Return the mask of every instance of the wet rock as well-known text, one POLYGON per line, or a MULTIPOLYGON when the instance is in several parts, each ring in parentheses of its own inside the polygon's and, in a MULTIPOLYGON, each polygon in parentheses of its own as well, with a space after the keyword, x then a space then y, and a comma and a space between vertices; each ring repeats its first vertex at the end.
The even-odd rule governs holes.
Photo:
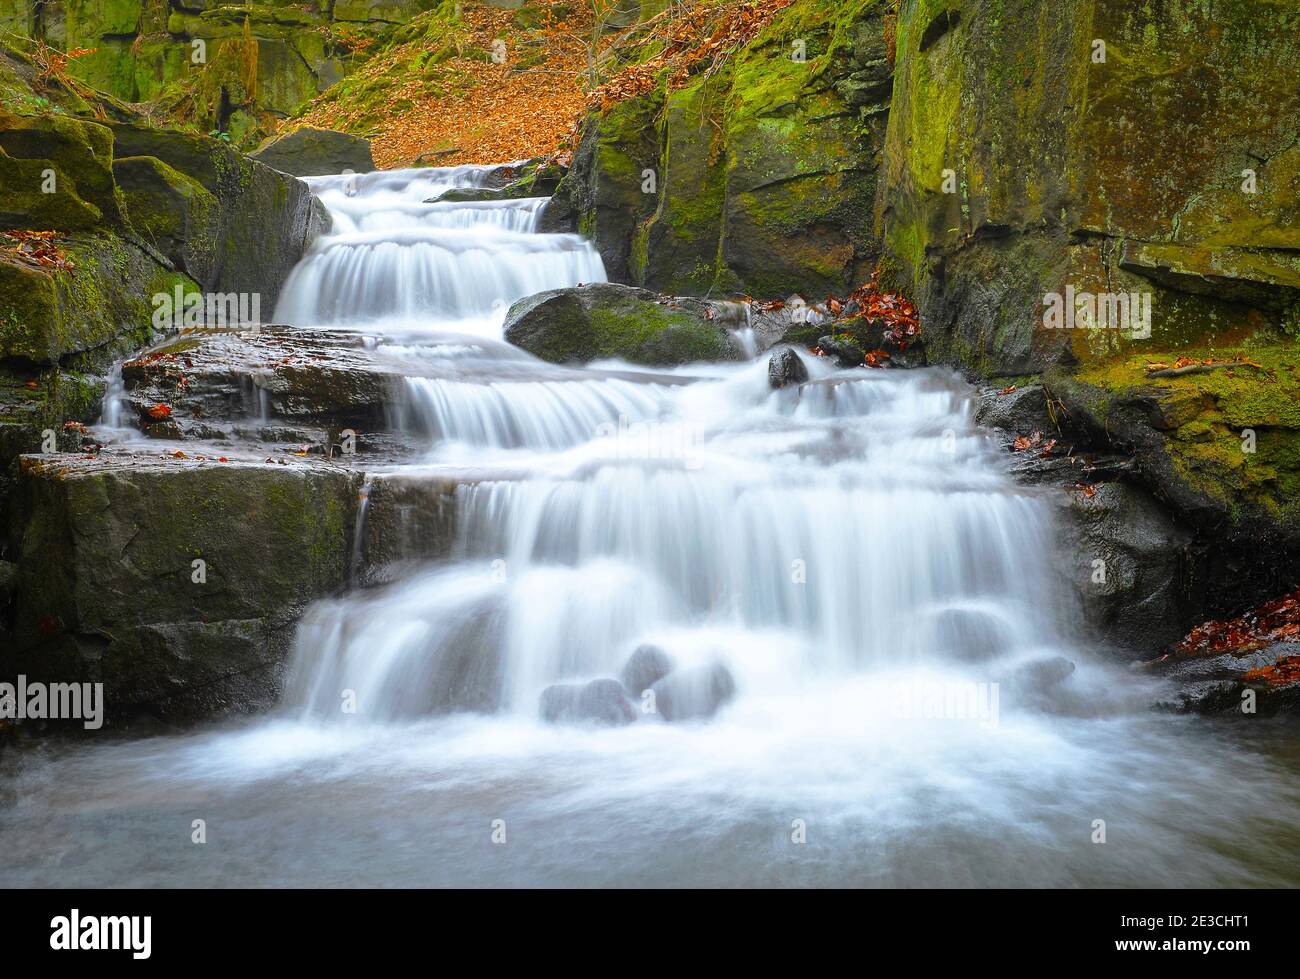
POLYGON ((620 683, 612 679, 597 679, 585 684, 563 684, 553 685, 543 690, 540 699, 541 718, 549 723, 566 722, 593 722, 600 725, 617 726, 632 723, 636 718, 635 710, 628 700, 620 683))
POLYGON ((505 324, 505 340, 543 359, 556 363, 579 363, 612 356, 647 366, 670 366, 699 361, 736 359, 738 355, 729 342, 728 332, 721 323, 716 304, 706 300, 662 296, 643 289, 609 283, 595 284, 547 291, 517 301, 508 312, 505 324))
POLYGON ((1079 491, 1063 491, 1058 498, 1062 513, 1064 538, 1060 553, 1067 556, 1066 579, 1082 603, 1085 623, 1098 641, 1111 644, 1138 656, 1151 656, 1183 635, 1189 613, 1189 598, 1183 587, 1190 560, 1191 532, 1176 521, 1146 491, 1120 482, 1098 485, 1092 498, 1079 491))
POLYGON ((634 652, 625 665, 620 676, 625 690, 633 699, 641 697, 642 693, 669 674, 673 668, 672 660, 662 649, 653 645, 647 644, 641 646, 634 652))
POLYGON ((840 367, 849 368, 863 365, 865 355, 861 348, 849 341, 837 339, 829 335, 825 335, 817 339, 817 345, 828 356, 834 359, 840 367))
POLYGON ((279 673, 291 641, 294 621, 308 603, 346 586, 361 474, 298 461, 284 465, 173 458, 169 453, 104 452, 98 457, 58 455, 24 456, 10 515, 17 571, 14 587, 14 642, 0 651, 0 672, 53 682, 103 682, 110 723, 141 710, 177 718, 265 706, 277 698, 279 673))
POLYGON ((984 662, 998 657, 1007 651, 1009 640, 1005 626, 986 613, 975 609, 952 608, 943 610, 934 616, 931 623, 931 637, 935 650, 941 654, 951 656, 966 662, 984 662))
POLYGON ((1140 665, 1143 670, 1168 681, 1169 693, 1157 706, 1168 711, 1248 719, 1282 714, 1300 718, 1300 682, 1274 687, 1262 680, 1244 680, 1245 672, 1272 666, 1283 656, 1300 656, 1300 643, 1275 643, 1266 648, 1243 654, 1228 653, 1204 656, 1174 656, 1140 665))
POLYGON ((709 665, 674 672, 655 683, 651 688, 655 696, 655 709, 666 721, 684 721, 710 718, 735 696, 735 683, 731 672, 721 662, 709 665))
POLYGON ((1016 669, 1011 678, 1011 683, 1019 690, 1031 692, 1047 692, 1060 685, 1074 673, 1076 668, 1073 662, 1062 656, 1056 656, 1026 663, 1016 669))
POLYGON ((976 421, 982 425, 1006 431, 1018 435, 1031 435, 1036 431, 1046 433, 1056 431, 1056 427, 1047 409, 1047 396, 1043 386, 1031 383, 1006 394, 998 394, 993 388, 983 392, 976 406, 976 421))
POLYGON ((393 385, 393 374, 377 363, 360 335, 322 331, 302 331, 284 327, 264 327, 253 333, 202 331, 187 332, 123 365, 122 376, 128 403, 153 435, 149 412, 159 404, 169 407, 165 437, 207 437, 223 425, 233 433, 240 421, 305 423, 314 426, 306 431, 270 424, 260 436, 271 441, 324 443, 327 428, 372 432, 384 425, 393 385))
POLYGON ((771 388, 778 389, 793 384, 800 384, 808 380, 808 374, 807 367, 794 349, 788 347, 771 354, 768 365, 768 378, 771 388))
POLYGON ((370 141, 366 138, 335 131, 306 126, 302 126, 284 135, 272 137, 248 155, 253 158, 277 170, 300 177, 338 174, 349 170, 358 173, 367 173, 375 170, 370 141))

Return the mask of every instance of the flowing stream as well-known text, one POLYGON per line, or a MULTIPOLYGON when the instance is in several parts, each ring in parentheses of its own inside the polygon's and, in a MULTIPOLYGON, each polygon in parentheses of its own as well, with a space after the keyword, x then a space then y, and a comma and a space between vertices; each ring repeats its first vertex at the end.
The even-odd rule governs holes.
POLYGON ((1061 579, 1050 492, 1016 485, 991 440, 972 423, 972 390, 947 370, 841 371, 807 354, 808 383, 772 391, 764 358, 656 372, 612 362, 575 370, 543 364, 500 341, 504 312, 515 299, 544 289, 605 279, 598 255, 578 236, 536 234, 541 200, 427 203, 449 189, 483 186, 487 169, 465 167, 310 179, 336 224, 286 283, 276 319, 302 326, 354 327, 380 336, 389 353, 416 365, 395 393, 392 422, 428 446, 421 458, 370 478, 441 479, 473 469, 498 475, 463 480, 456 491, 457 535, 450 557, 409 571, 398 581, 315 604, 302 619, 279 711, 178 736, 49 745, 7 764, 0 883, 114 885, 549 885, 1228 886, 1300 884, 1297 755, 1262 726, 1228 728, 1149 710, 1157 690, 1089 644, 1061 579), (637 690, 627 691, 634 720, 618 726, 542 721, 538 710, 548 686, 620 677, 630 655, 648 644, 671 659, 672 702, 699 715, 669 719, 637 690), (207 843, 190 842, 194 819, 206 821, 207 843))

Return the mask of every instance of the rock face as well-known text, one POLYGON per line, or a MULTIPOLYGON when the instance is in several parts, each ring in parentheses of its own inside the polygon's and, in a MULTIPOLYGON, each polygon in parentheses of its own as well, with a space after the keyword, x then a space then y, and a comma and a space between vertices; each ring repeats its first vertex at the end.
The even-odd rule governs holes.
POLYGON ((68 64, 74 77, 125 102, 192 102, 195 123, 205 130, 219 129, 239 138, 264 128, 267 119, 284 118, 342 78, 348 65, 348 39, 371 39, 373 35, 437 5, 433 0, 347 0, 315 6, 280 3, 241 5, 195 0, 104 0, 97 2, 34 3, 29 0, 7 0, 0 4, 0 26, 21 36, 40 37, 62 50, 91 49, 68 64), (199 49, 203 60, 193 59, 199 49))
POLYGON ((738 355, 712 303, 703 300, 671 299, 646 290, 610 283, 599 283, 580 287, 552 290, 519 300, 508 311, 505 323, 505 339, 540 358, 556 363, 575 363, 616 356, 646 366, 672 366, 694 361, 733 359, 738 355))
POLYGON ((872 219, 877 152, 882 142, 892 75, 879 5, 873 1, 836 5, 799 0, 716 73, 703 73, 680 89, 659 88, 587 118, 572 169, 557 191, 551 222, 588 235, 600 250, 609 278, 671 293, 703 295, 737 291, 762 297, 842 295, 865 279, 878 251, 872 219), (803 45, 803 60, 789 56, 794 44, 803 45))
POLYGON ((12 518, 18 568, 13 656, 5 656, 4 668, 31 678, 103 683, 110 722, 144 708, 166 716, 182 716, 266 705, 276 694, 279 668, 290 641, 293 622, 307 603, 346 584, 360 473, 309 466, 179 460, 161 454, 154 463, 47 456, 26 456, 12 518))
POLYGON ((369 139, 334 131, 302 126, 285 135, 271 138, 249 156, 279 171, 301 177, 336 174, 349 170, 359 173, 370 172, 375 169, 369 139))
POLYGON ((1098 486, 1093 497, 1073 492, 1063 498, 1065 540, 1061 551, 1072 559, 1066 577, 1080 598, 1089 635, 1138 656, 1149 656, 1183 636, 1194 604, 1186 584, 1192 579, 1191 531, 1176 524, 1151 496, 1140 489, 1116 482, 1098 486))
POLYGON ((897 36, 897 70, 878 199, 889 269, 920 306, 932 356, 968 365, 986 375, 1016 375, 1123 354, 1236 343, 1270 322, 1276 326, 1300 296, 1300 269, 1293 258, 1300 234, 1296 200, 1300 176, 1300 91, 1286 81, 1300 70, 1293 11, 1281 4, 1138 5, 1076 0, 1014 5, 987 0, 908 3, 901 8, 897 36), (1065 295, 1068 287, 1079 293, 1147 293, 1153 295, 1150 331, 1105 328, 1045 329, 1045 294, 1065 295), (1267 119, 1254 120, 1251 106, 1270 105, 1267 119), (1173 145, 1175 151, 1152 157, 1150 145, 1173 145))

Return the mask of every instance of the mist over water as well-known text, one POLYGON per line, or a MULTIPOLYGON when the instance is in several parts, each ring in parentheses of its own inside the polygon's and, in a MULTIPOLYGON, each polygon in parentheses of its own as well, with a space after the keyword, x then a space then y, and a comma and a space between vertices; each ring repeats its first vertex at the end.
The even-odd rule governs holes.
POLYGON ((598 256, 578 237, 534 234, 537 201, 425 205, 447 188, 481 186, 487 170, 467 167, 311 179, 335 219, 334 231, 293 271, 276 316, 291 323, 365 328, 410 369, 395 385, 391 421, 426 445, 421 458, 372 478, 445 479, 469 468, 498 474, 457 487, 458 536, 450 558, 409 571, 394 583, 317 603, 303 616, 277 713, 172 737, 49 746, 3 764, 12 799, 0 812, 0 884, 385 885, 1253 886, 1300 883, 1290 855, 1300 841, 1299 757, 1261 721, 1246 731, 1150 711, 1158 689, 1090 644, 1064 585, 1051 500, 1009 479, 993 443, 974 424, 970 388, 946 370, 841 371, 808 354, 809 383, 773 392, 764 359, 655 372, 612 361, 579 369, 544 364, 499 342, 503 302, 543 289, 604 279, 598 256), (671 723, 644 712, 624 728, 542 723, 537 706, 546 686, 616 676, 641 644, 660 646, 680 669, 721 664, 735 680, 735 696, 709 720, 671 723), (208 844, 189 842, 194 818, 207 820, 208 844), (505 844, 492 843, 493 820, 504 820, 505 844))

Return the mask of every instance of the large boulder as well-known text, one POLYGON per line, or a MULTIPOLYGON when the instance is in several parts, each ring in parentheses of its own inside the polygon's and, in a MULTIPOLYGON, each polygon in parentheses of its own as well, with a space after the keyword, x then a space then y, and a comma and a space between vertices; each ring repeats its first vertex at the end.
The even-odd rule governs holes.
POLYGON ((336 174, 348 171, 363 173, 375 170, 370 141, 366 138, 335 131, 303 126, 286 134, 272 137, 252 153, 251 157, 277 170, 300 177, 336 174))
POLYGON ((505 323, 505 339, 542 359, 557 363, 585 362, 612 356, 648 366, 671 366, 696 361, 734 359, 739 355, 712 302, 665 297, 646 290, 610 283, 598 283, 579 287, 551 290, 517 301, 508 312, 505 323))
POLYGON ((1081 490, 1060 495, 1064 533, 1062 552, 1067 555, 1066 577, 1082 604, 1085 623, 1091 636, 1137 657, 1151 656, 1184 634, 1193 604, 1187 586, 1192 570, 1191 531, 1177 523, 1145 490, 1113 481, 1095 487, 1091 495, 1081 490))
POLYGON ((198 281, 204 291, 258 293, 262 310, 270 315, 286 276, 315 238, 329 228, 329 216, 304 182, 235 152, 220 141, 186 132, 156 129, 133 123, 112 123, 118 157, 153 157, 198 183, 217 199, 220 215, 215 228, 214 258, 208 277, 198 281))
POLYGON ((0 660, 0 671, 45 681, 103 682, 110 722, 144 710, 171 716, 188 716, 273 703, 295 620, 307 604, 346 585, 361 474, 334 467, 172 458, 161 454, 148 460, 126 454, 120 457, 26 456, 11 519, 17 558, 14 645, 0 660))

